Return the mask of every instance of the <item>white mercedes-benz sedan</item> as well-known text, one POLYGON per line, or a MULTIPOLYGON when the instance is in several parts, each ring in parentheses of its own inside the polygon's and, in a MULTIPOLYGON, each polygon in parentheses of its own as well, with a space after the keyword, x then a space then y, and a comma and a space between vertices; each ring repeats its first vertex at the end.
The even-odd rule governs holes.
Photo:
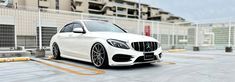
POLYGON ((151 37, 133 34, 129 33, 117 25, 107 22, 103 21, 91 20, 77 20, 67 24, 56 34, 52 37, 50 46, 53 53, 53 55, 55 59, 59 59, 63 57, 89 62, 93 63, 97 68, 104 68, 110 66, 124 66, 138 64, 147 63, 151 63, 160 62, 161 60, 162 54, 162 50, 159 42, 155 39, 151 37))

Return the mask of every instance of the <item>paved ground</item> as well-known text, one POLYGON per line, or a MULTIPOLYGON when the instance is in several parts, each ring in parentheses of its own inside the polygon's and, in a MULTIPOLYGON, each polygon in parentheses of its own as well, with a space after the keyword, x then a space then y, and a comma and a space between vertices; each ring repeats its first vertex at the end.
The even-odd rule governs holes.
POLYGON ((38 61, 11 62, 5 63, 0 63, 0 82, 234 82, 235 78, 235 54, 233 53, 227 54, 222 51, 203 51, 201 52, 192 52, 170 53, 164 53, 164 62, 151 65, 138 65, 127 67, 113 67, 109 69, 104 69, 100 70, 92 66, 92 64, 73 60, 65 59, 57 61, 58 60, 54 60, 34 59, 38 61))

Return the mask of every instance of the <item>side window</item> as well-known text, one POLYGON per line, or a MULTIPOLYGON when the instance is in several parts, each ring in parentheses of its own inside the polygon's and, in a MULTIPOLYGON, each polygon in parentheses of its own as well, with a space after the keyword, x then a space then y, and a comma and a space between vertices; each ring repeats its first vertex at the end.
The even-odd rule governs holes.
POLYGON ((72 32, 73 28, 73 24, 71 24, 67 25, 64 29, 64 32, 72 32))
POLYGON ((66 26, 62 28, 60 32, 61 33, 63 33, 66 27, 66 26))
POLYGON ((82 25, 79 23, 75 23, 73 26, 73 28, 82 28, 82 25))
POLYGON ((72 32, 74 28, 82 28, 82 25, 79 23, 75 23, 73 24, 69 24, 62 28, 60 32, 60 33, 67 32, 72 32))

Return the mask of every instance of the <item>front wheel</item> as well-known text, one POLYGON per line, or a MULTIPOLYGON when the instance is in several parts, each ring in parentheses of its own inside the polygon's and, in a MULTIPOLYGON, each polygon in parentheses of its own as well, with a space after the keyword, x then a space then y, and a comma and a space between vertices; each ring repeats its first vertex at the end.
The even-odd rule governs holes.
POLYGON ((98 68, 107 68, 109 66, 108 63, 108 58, 106 50, 104 46, 100 43, 95 43, 92 48, 91 51, 91 60, 95 67, 96 66, 98 68))
POLYGON ((56 59, 60 59, 61 57, 60 56, 60 52, 59 48, 57 44, 53 44, 53 58, 56 59))

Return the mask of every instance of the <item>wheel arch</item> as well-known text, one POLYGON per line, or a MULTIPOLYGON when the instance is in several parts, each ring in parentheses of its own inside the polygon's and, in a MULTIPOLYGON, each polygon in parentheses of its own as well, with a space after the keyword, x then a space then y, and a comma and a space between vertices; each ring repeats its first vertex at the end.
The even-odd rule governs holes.
POLYGON ((89 53, 91 56, 91 51, 93 47, 96 43, 100 43, 105 47, 106 53, 107 51, 107 46, 108 48, 107 44, 108 44, 106 40, 107 39, 95 39, 93 43, 92 44, 91 49, 90 47, 89 53))
MULTIPOLYGON (((103 45, 106 55, 105 60, 106 58, 106 62, 104 62, 105 64, 106 65, 101 67, 101 68, 105 68, 109 67, 109 56, 107 51, 107 47, 105 46, 106 45, 101 42, 94 42, 94 43, 91 48, 90 51, 90 59, 93 64, 92 55, 92 50, 96 44, 101 44, 102 47, 103 45)), ((100 68, 99 66, 98 68, 100 68)))
POLYGON ((90 50, 89 55, 90 53, 90 59, 91 57, 92 48, 96 45, 95 44, 99 43, 102 44, 102 45, 104 48, 106 52, 108 58, 108 55, 107 48, 103 42, 96 41, 98 42, 94 42, 91 47, 90 50))

